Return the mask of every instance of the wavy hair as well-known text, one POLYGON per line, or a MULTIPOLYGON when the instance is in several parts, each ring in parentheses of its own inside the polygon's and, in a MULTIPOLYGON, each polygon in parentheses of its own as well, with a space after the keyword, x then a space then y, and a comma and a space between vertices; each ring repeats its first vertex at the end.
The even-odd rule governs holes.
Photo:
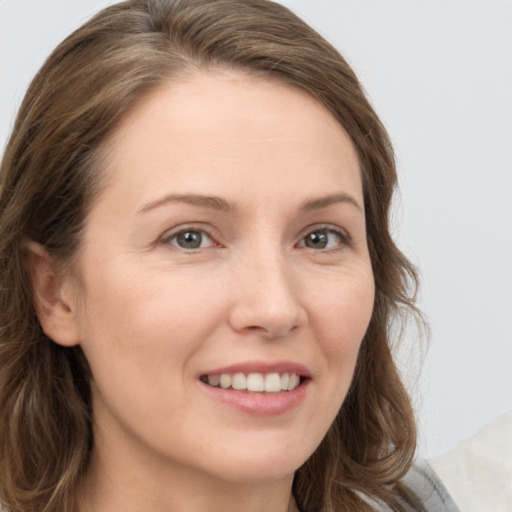
POLYGON ((81 349, 58 346, 43 333, 31 293, 30 279, 24 265, 23 240, 29 238, 43 245, 56 262, 69 266, 80 245, 84 220, 101 186, 102 154, 118 124, 140 99, 167 80, 179 80, 180 73, 193 69, 205 70, 219 66, 243 70, 257 76, 268 76, 305 91, 328 109, 349 134, 356 148, 362 175, 368 242, 376 289, 373 315, 361 347, 351 388, 334 422, 318 449, 296 473, 292 490, 300 510, 309 512, 370 511, 370 502, 381 502, 398 511, 414 502, 414 495, 399 481, 410 466, 415 449, 416 431, 411 405, 391 355, 391 326, 408 312, 417 313, 414 305, 417 282, 415 270, 394 244, 389 227, 389 210, 396 182, 395 162, 389 138, 347 62, 327 41, 285 7, 266 0, 130 0, 104 9, 60 44, 33 79, 20 109, 0 167, 0 500, 10 512, 73 512, 77 486, 88 462, 94 441, 91 413, 90 371, 81 349))

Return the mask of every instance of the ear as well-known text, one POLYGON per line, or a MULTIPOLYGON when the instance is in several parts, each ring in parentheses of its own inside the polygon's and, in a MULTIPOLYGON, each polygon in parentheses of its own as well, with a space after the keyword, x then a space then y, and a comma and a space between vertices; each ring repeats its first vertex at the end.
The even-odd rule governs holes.
POLYGON ((46 335, 58 344, 69 347, 79 344, 80 339, 73 296, 69 279, 62 279, 57 270, 55 263, 43 246, 33 241, 24 241, 25 263, 31 279, 31 285, 33 298, 41 326, 46 335))

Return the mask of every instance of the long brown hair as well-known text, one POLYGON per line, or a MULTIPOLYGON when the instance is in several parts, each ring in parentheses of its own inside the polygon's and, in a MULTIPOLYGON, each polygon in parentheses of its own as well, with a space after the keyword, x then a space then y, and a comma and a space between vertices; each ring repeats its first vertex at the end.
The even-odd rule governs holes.
POLYGON ((363 341, 352 386, 332 427, 314 454, 297 472, 292 490, 300 508, 306 512, 370 511, 369 501, 383 502, 396 511, 415 498, 399 481, 409 467, 415 450, 416 433, 411 405, 392 358, 390 346, 390 326, 407 311, 415 313, 416 273, 391 239, 388 215, 396 180, 394 158, 388 136, 347 63, 331 45, 285 7, 266 0, 130 0, 105 9, 66 39, 51 55, 33 81, 22 104, 0 168, 0 501, 12 512, 72 512, 78 482, 87 465, 94 439, 91 424, 91 399, 88 364, 80 349, 61 347, 46 337, 39 323, 23 261, 22 240, 29 238, 43 245, 55 261, 65 266, 72 260, 80 244, 84 220, 101 184, 102 153, 117 125, 138 100, 166 80, 177 80, 182 70, 226 66, 277 79, 307 92, 325 106, 345 128, 357 150, 362 173, 368 241, 376 288, 375 306, 369 327, 363 341))

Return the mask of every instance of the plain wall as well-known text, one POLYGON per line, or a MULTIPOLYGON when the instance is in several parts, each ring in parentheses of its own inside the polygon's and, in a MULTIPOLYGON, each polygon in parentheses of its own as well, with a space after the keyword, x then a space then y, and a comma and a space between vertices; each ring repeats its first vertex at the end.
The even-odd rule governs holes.
MULTIPOLYGON (((421 270, 423 287, 419 304, 429 318, 432 334, 420 379, 411 385, 420 424, 420 452, 428 457, 442 453, 512 407, 512 2, 508 0, 430 0, 426 3, 403 0, 292 0, 283 2, 307 20, 341 51, 359 76, 396 147, 401 187, 395 212, 396 236, 402 249, 421 270)), ((16 111, 31 77, 57 43, 98 9, 112 2, 99 0, 0 0, 0 147, 4 146, 16 111)), ((401 352, 405 374, 414 374, 416 366, 409 366, 408 350, 416 350, 417 338, 410 336, 401 352)))

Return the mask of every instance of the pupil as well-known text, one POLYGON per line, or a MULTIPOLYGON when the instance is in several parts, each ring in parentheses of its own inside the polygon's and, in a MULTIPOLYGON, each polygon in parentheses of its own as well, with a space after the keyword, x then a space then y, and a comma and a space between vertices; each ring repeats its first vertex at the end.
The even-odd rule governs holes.
POLYGON ((195 232, 186 232, 178 235, 178 243, 182 248, 192 249, 199 248, 201 244, 202 240, 201 234, 199 232, 195 232))
POLYGON ((315 232, 308 235, 305 242, 306 246, 312 248, 326 248, 328 241, 328 235, 324 232, 315 232))

